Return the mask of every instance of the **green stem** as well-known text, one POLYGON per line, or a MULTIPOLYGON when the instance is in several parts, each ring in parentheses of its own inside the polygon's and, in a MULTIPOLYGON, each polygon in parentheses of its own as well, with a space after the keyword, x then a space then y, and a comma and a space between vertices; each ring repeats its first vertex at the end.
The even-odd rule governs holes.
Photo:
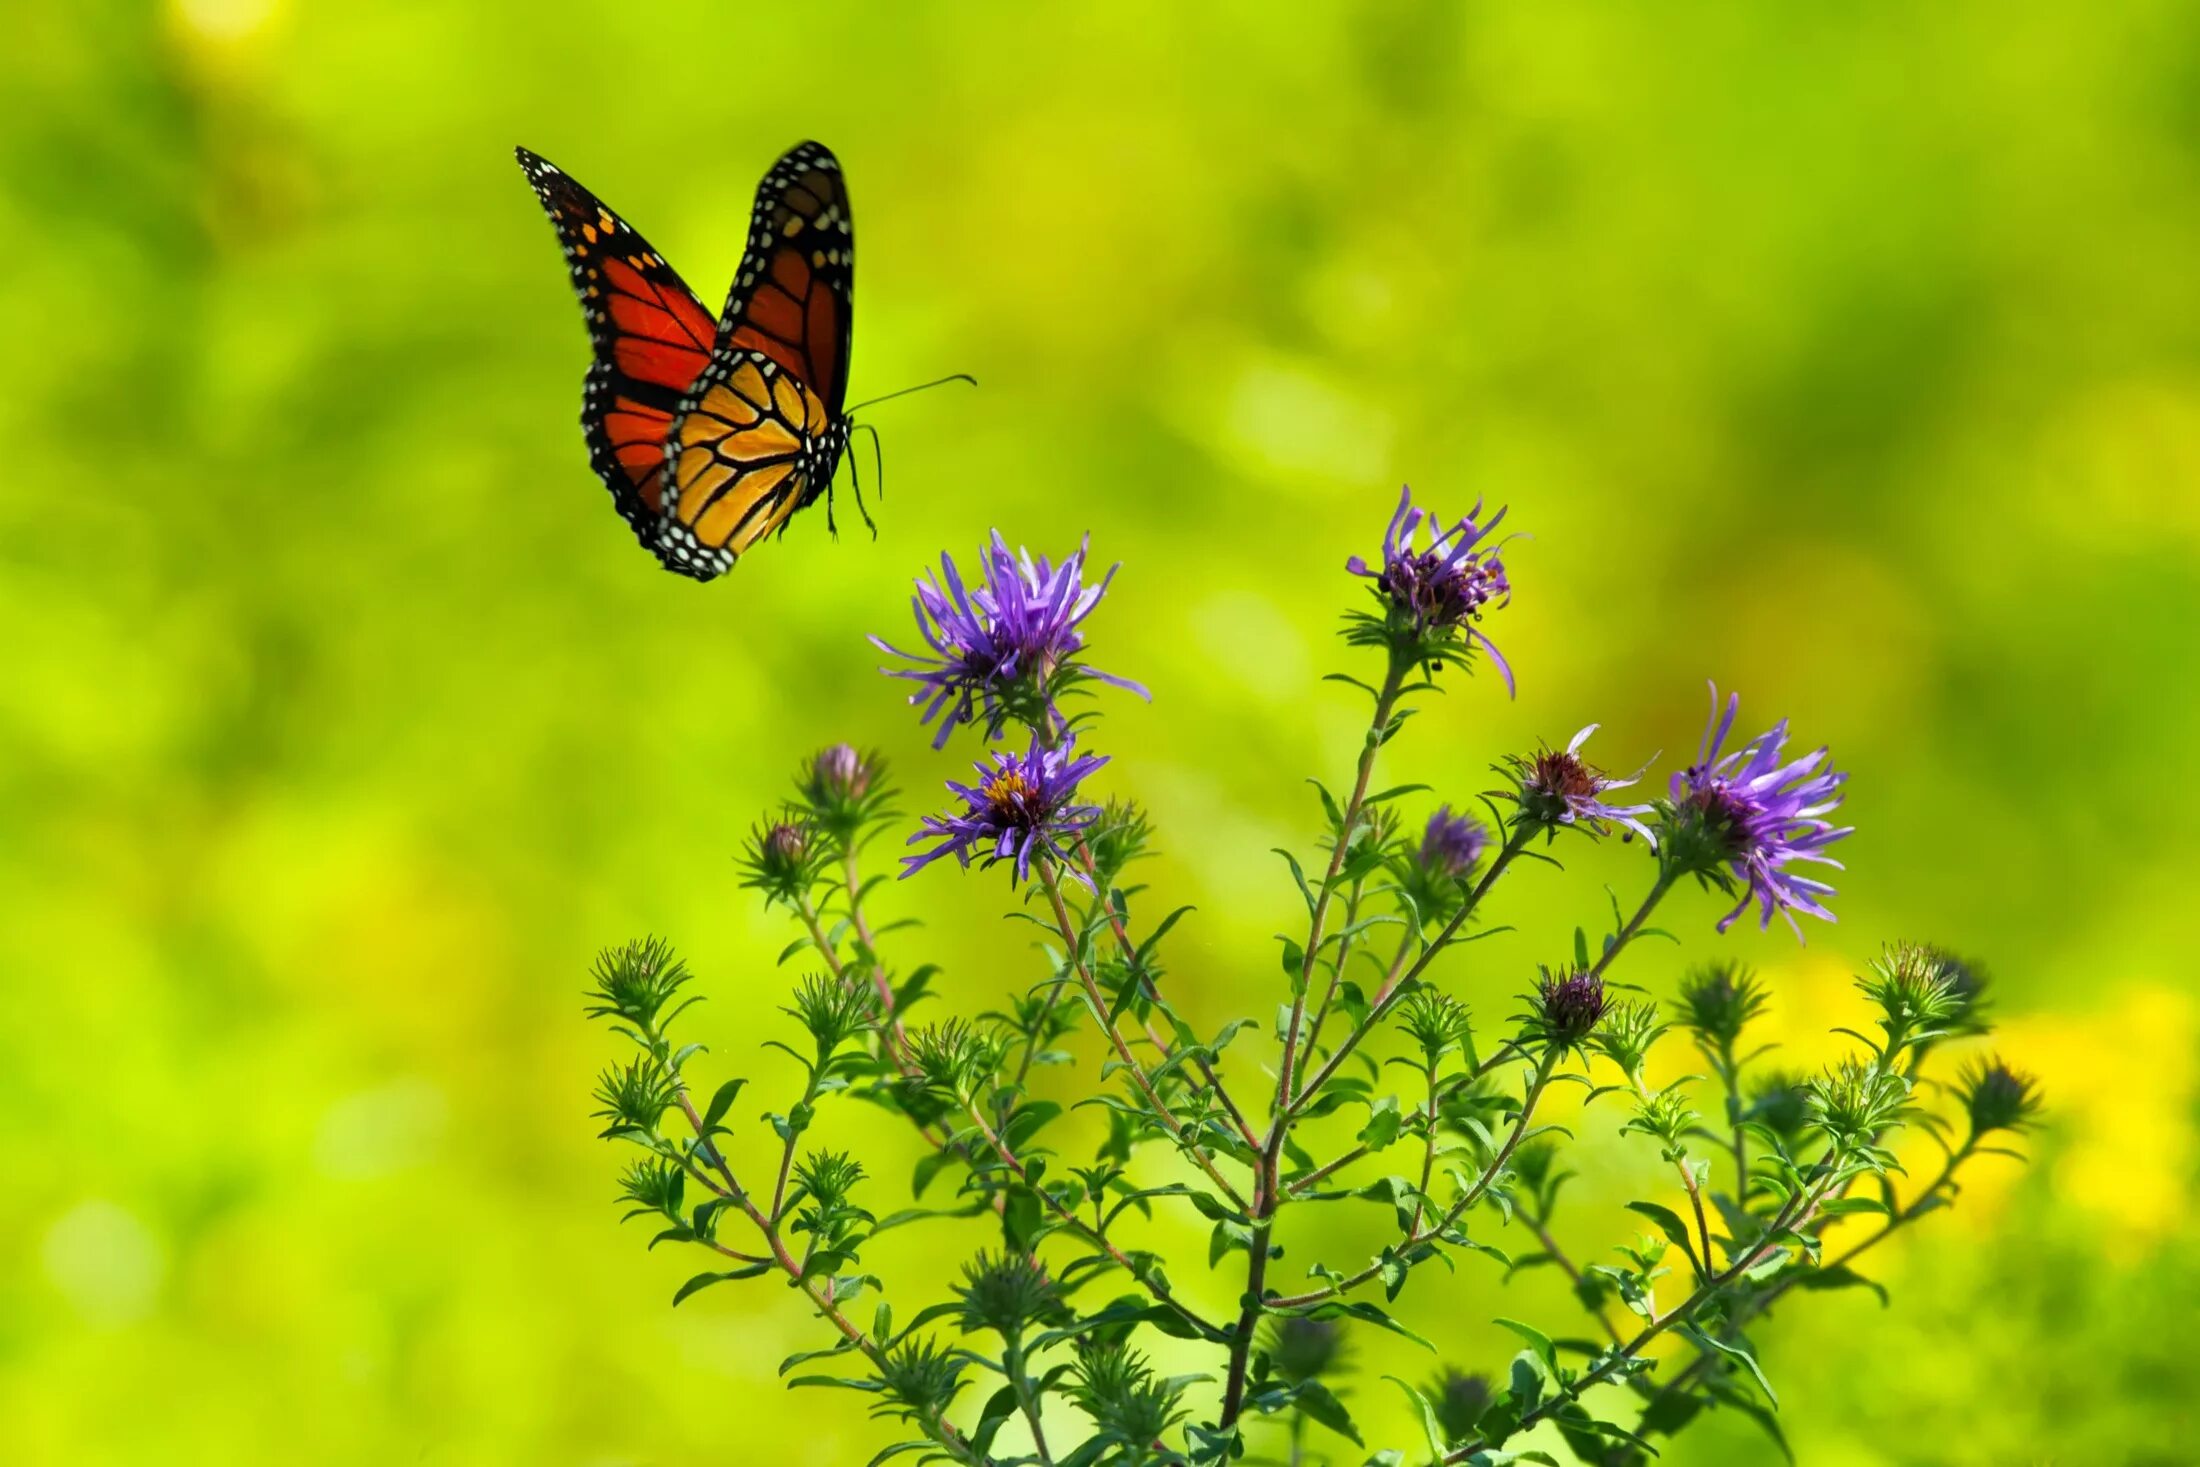
MULTIPOLYGON (((1472 1185, 1432 1224, 1409 1235, 1398 1251, 1401 1257, 1449 1230, 1481 1199, 1524 1137, 1535 1108, 1555 1069, 1555 1055, 1545 1054, 1523 1099, 1520 1113, 1506 1140, 1472 1185)), ((1378 1276, 1383 1265, 1379 1262, 1322 1289, 1269 1301, 1269 1308, 1284 1309, 1308 1306, 1344 1294, 1378 1276)))
POLYGON ((1592 1313, 1615 1344, 1622 1342, 1619 1331, 1601 1306, 1592 1308, 1589 1303, 1585 1275, 1558 1243, 1549 1229, 1548 1220, 1520 1208, 1516 1214, 1529 1229, 1545 1252, 1574 1283, 1576 1296, 1586 1310, 1592 1313))
POLYGON ((1034 1184, 1026 1167, 980 1112, 972 1098, 961 1097, 962 1107, 980 1136, 1015 1177, 1062 1221, 1064 1226, 1099 1249, 1156 1298, 1207 1337, 1219 1337, 1221 1330, 1178 1300, 1158 1275, 1142 1269, 1107 1238, 1100 1223, 1085 1223, 1048 1188, 1034 1184))
POLYGON ((1507 840, 1457 912, 1401 975, 1396 964, 1370 1007, 1367 1017, 1347 1034, 1345 1039, 1298 1091, 1291 1109, 1301 1109, 1317 1095, 1360 1042, 1383 1020, 1399 995, 1407 990, 1448 945, 1510 864, 1524 849, 1538 827, 1517 821, 1507 840))
POLYGON ((1040 882, 1050 902, 1058 933, 1063 938, 1071 967, 1110 1043, 1154 1115, 1177 1142, 1181 1150, 1194 1161, 1231 1203, 1242 1212, 1248 1209, 1242 1194, 1216 1169, 1207 1149, 1194 1142, 1179 1118, 1160 1097, 1145 1070, 1110 1017, 1107 1002, 1083 957, 1083 946, 1060 890, 1059 880, 1051 865, 1043 862, 1037 866, 1040 882))
MULTIPOLYGON (((1831 1184, 1815 1192, 1798 1192, 1775 1218, 1760 1241, 1731 1262, 1728 1268, 1704 1281, 1686 1300, 1652 1321, 1624 1345, 1609 1353, 1605 1359, 1520 1418, 1509 1435, 1525 1432, 1612 1375, 1664 1332, 1690 1319, 1712 1297, 1770 1253, 1780 1237, 1807 1224, 1831 1184)), ((1464 1462, 1491 1444, 1478 1436, 1442 1457, 1442 1464, 1464 1462)))
POLYGON ((1043 1467, 1053 1467, 1053 1461, 1042 1426, 1038 1401, 1026 1371, 1019 1336, 1012 1333, 1004 1339, 1004 1366, 1032 1435, 1035 1454, 1043 1467))

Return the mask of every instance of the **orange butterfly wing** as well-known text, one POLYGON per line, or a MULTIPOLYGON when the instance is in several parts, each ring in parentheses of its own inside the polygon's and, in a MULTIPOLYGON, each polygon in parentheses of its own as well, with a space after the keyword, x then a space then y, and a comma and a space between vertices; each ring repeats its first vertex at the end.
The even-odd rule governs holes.
POLYGON ((703 580, 722 574, 753 544, 783 527, 790 516, 812 498, 837 459, 840 436, 832 433, 829 410, 816 393, 767 353, 746 349, 715 356, 676 420, 668 447, 665 510, 659 549, 668 567, 703 580))
POLYGON ((685 394, 709 364, 717 325, 679 276, 640 235, 576 181, 536 154, 520 147, 517 158, 557 230, 590 332, 595 357, 585 383, 582 419, 592 466, 612 492, 616 507, 645 547, 658 549, 667 440, 685 394))

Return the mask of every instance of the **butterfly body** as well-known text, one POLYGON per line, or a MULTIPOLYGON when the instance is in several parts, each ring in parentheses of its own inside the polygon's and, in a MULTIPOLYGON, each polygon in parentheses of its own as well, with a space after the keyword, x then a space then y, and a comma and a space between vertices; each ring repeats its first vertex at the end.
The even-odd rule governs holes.
POLYGON ((667 262, 628 224, 568 175, 524 148, 517 158, 558 232, 589 329, 595 357, 585 382, 582 421, 592 463, 638 540, 668 569, 704 581, 722 574, 759 539, 784 529, 794 513, 826 495, 849 436, 844 404, 852 331, 853 232, 844 180, 831 150, 809 141, 785 153, 760 183, 745 252, 722 311, 715 320, 667 262))

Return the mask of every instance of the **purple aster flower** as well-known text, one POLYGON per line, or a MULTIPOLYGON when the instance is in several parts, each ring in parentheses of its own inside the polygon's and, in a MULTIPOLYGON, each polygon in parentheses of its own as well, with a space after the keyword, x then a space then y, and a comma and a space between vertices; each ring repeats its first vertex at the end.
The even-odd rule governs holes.
POLYGON ((1614 805, 1602 798, 1609 793, 1638 783, 1649 763, 1627 778, 1613 778, 1580 756, 1579 750, 1600 725, 1590 724, 1578 731, 1562 751, 1546 747, 1530 758, 1511 757, 1508 761, 1520 783, 1516 798, 1527 817, 1548 827, 1573 826, 1597 837, 1607 833, 1611 824, 1621 825, 1655 847, 1655 836, 1639 817, 1654 810, 1650 803, 1614 805))
POLYGON ((1676 819, 1703 844, 1702 862, 1721 863, 1746 885, 1741 902, 1716 925, 1725 932, 1754 901, 1761 906, 1761 928, 1778 912, 1801 937, 1796 911, 1834 921, 1821 899, 1835 894, 1832 886, 1787 869, 1792 862, 1806 861, 1841 868, 1823 849, 1852 832, 1823 818, 1840 804, 1844 775, 1831 769, 1825 747, 1794 761, 1783 761, 1789 728, 1785 719, 1731 752, 1721 754, 1739 708, 1738 695, 1730 696, 1722 713, 1713 686, 1711 717, 1697 763, 1672 777, 1671 794, 1676 819))
POLYGON ((1045 748, 1035 733, 1025 754, 997 751, 975 765, 979 780, 974 786, 948 781, 948 788, 962 803, 963 809, 943 816, 927 816, 911 844, 930 839, 937 842, 930 850, 904 857, 903 877, 950 853, 966 866, 975 852, 986 866, 1013 860, 1015 881, 1027 880, 1034 856, 1063 857, 1061 842, 1093 823, 1101 813, 1098 807, 1071 803, 1080 780, 1107 762, 1105 756, 1076 756, 1069 740, 1057 748, 1045 748))
POLYGON ((998 737, 1009 721, 1060 726, 1062 719, 1054 705, 1059 693, 1080 680, 1096 680, 1147 696, 1144 687, 1073 660, 1085 644, 1079 626, 1100 601, 1115 571, 1112 567, 1097 585, 1084 582, 1089 539, 1058 566, 1023 551, 1012 552, 996 529, 980 553, 983 584, 967 586, 951 557, 942 554, 939 574, 919 578, 913 603, 918 628, 931 652, 906 653, 873 636, 875 647, 918 665, 884 672, 919 684, 909 701, 922 707, 922 722, 941 719, 934 747, 942 747, 957 725, 983 719, 989 737, 998 737))
POLYGON ((1433 876, 1455 880, 1463 878, 1479 864, 1491 841, 1490 831, 1483 824, 1466 815, 1453 813, 1448 803, 1430 815, 1418 856, 1422 867, 1433 876))
POLYGON ((1508 605, 1511 587, 1497 547, 1485 543, 1505 516, 1502 507, 1485 523, 1477 523, 1483 505, 1478 501, 1468 516, 1445 529, 1436 513, 1414 505, 1407 485, 1385 533, 1381 569, 1373 568, 1358 554, 1347 559, 1348 572, 1374 580, 1374 589, 1389 611, 1382 639, 1397 645, 1392 633, 1412 638, 1413 661, 1431 660, 1459 635, 1487 651, 1512 693, 1516 690, 1512 670, 1498 649, 1476 625, 1486 605, 1508 605))

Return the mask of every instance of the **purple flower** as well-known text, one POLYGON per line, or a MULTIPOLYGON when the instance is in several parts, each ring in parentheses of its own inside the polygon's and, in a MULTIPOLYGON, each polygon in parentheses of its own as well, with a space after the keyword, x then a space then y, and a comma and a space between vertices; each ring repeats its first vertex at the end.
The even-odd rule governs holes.
POLYGON ((1547 826, 1574 826, 1594 835, 1604 835, 1611 824, 1622 825, 1655 847, 1655 837, 1639 817, 1652 811, 1652 804, 1613 805, 1603 799, 1604 794, 1636 784, 1648 767, 1647 763, 1631 777, 1614 779, 1578 755, 1581 747, 1600 725, 1590 724, 1578 731, 1563 751, 1544 748, 1532 757, 1509 759, 1521 787, 1516 797, 1528 817, 1547 826))
POLYGON ((1823 854, 1824 848, 1852 832, 1821 817, 1838 807, 1846 775, 1831 770, 1826 749, 1783 763, 1788 727, 1785 719, 1730 753, 1721 754, 1738 710, 1738 695, 1731 696, 1721 712, 1713 685, 1711 717, 1697 763, 1673 777, 1670 790, 1676 817, 1704 843, 1707 858, 1722 862, 1746 887, 1740 903, 1717 924, 1725 932, 1754 901, 1761 906, 1763 928, 1778 911, 1801 938, 1796 911, 1834 921, 1821 899, 1835 894, 1831 886, 1787 869, 1792 862, 1809 861, 1840 868, 1840 863, 1823 854))
POLYGON ((975 765, 979 780, 974 786, 948 781, 948 788, 962 803, 963 809, 943 816, 927 816, 911 844, 930 839, 938 842, 930 850, 904 857, 903 877, 950 853, 966 866, 975 852, 986 866, 1013 860, 1015 881, 1027 880, 1034 856, 1062 857, 1061 842, 1091 824, 1101 813, 1098 806, 1071 804, 1080 780, 1107 762, 1103 756, 1076 756, 1069 740, 1057 748, 1046 748, 1035 733, 1025 754, 997 751, 975 765))
POLYGON ((1597 1028, 1610 1008, 1610 999, 1600 976, 1592 971, 1572 969, 1556 972, 1545 970, 1536 993, 1533 1017, 1546 1040, 1561 1048, 1580 1044, 1597 1028))
POLYGON ((1483 824, 1466 815, 1456 815, 1447 804, 1430 816, 1420 849, 1419 859, 1423 868, 1433 876, 1455 880, 1465 877, 1480 861, 1491 841, 1490 833, 1483 824))
POLYGON ((1351 556, 1345 565, 1350 574, 1371 578, 1390 613, 1389 623, 1415 640, 1415 660, 1427 660, 1458 634, 1485 649, 1507 683, 1509 693, 1516 691, 1512 670, 1493 642, 1474 625, 1488 604, 1508 605, 1511 587, 1496 547, 1484 543, 1505 516, 1502 508, 1483 525, 1476 522, 1483 505, 1478 501, 1467 517, 1444 529, 1436 513, 1413 505, 1409 485, 1403 491, 1384 538, 1382 567, 1374 570, 1361 556, 1351 556), (1426 548, 1416 548, 1424 520, 1427 528, 1426 548))
POLYGON ((1084 584, 1088 539, 1058 567, 1025 551, 1011 552, 997 529, 980 552, 983 583, 967 587, 951 556, 941 555, 940 573, 918 579, 913 604, 918 628, 931 652, 906 653, 873 636, 875 647, 918 665, 881 671, 919 684, 908 701, 923 708, 922 722, 941 719, 934 747, 942 747, 957 725, 983 719, 989 737, 997 737, 1011 719, 1033 726, 1062 724, 1054 701, 1065 688, 1087 678, 1146 695, 1143 687, 1072 660, 1085 644, 1078 627, 1097 605, 1112 579, 1113 567, 1097 585, 1084 584))

